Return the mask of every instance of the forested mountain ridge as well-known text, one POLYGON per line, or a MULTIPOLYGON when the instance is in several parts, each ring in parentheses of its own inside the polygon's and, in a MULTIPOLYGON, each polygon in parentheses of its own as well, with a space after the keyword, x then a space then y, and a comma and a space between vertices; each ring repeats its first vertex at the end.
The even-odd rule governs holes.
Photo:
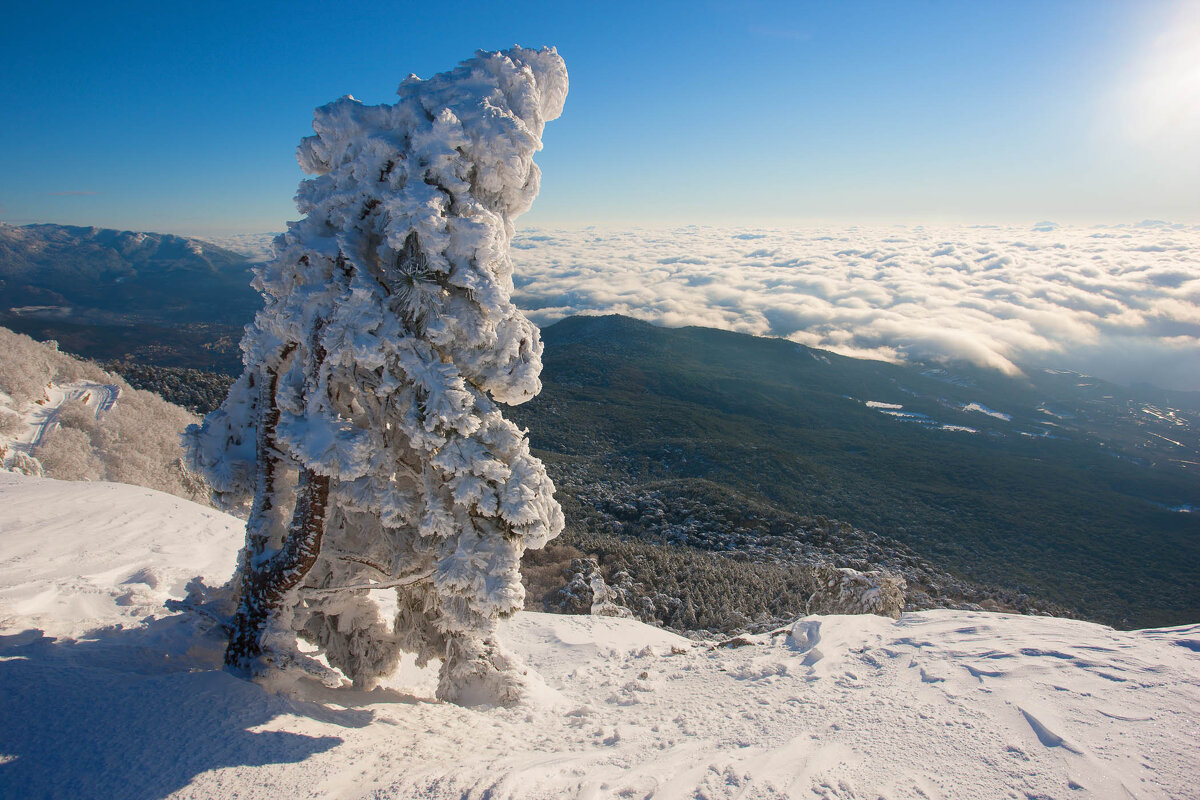
POLYGON ((934 566, 974 581, 1046 597, 1090 618, 1128 627, 1181 623, 1200 617, 1200 519, 1180 510, 1200 504, 1194 467, 1196 408, 1187 392, 1164 396, 1156 407, 1130 391, 1088 379, 1065 382, 1063 373, 1014 378, 967 368, 891 364, 848 358, 783 341, 700 328, 666 329, 620 317, 570 318, 542 330, 546 344, 543 394, 513 414, 530 432, 559 485, 579 501, 567 514, 589 530, 697 544, 696 525, 655 511, 678 508, 679 496, 710 497, 714 486, 767 509, 754 524, 717 526, 726 534, 703 547, 736 549, 763 538, 755 531, 789 528, 776 518, 835 519, 901 543, 934 566), (1169 426, 1173 440, 1192 445, 1157 449, 1157 426, 1169 426))
POLYGON ((43 224, 18 227, 0 224, 0 275, 6 304, 10 307, 70 306, 74 318, 92 317, 99 321, 121 321, 131 315, 148 322, 167 323, 182 321, 242 324, 251 316, 260 300, 250 285, 250 261, 243 256, 208 243, 174 235, 43 224))

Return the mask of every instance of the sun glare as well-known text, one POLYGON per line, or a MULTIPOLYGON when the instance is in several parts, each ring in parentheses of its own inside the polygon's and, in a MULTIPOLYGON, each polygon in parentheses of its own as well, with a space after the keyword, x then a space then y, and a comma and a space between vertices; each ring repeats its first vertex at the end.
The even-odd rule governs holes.
POLYGON ((1200 3, 1184 3, 1177 7, 1160 33, 1153 38, 1137 62, 1123 91, 1124 128, 1130 139, 1143 146, 1170 150, 1195 149, 1200 133, 1200 3))

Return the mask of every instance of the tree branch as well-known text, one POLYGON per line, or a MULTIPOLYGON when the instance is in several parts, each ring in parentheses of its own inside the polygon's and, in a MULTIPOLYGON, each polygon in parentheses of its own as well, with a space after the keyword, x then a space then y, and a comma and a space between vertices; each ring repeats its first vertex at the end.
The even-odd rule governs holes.
POLYGON ((396 588, 423 582, 431 578, 436 570, 430 569, 423 572, 388 581, 373 583, 316 588, 306 588, 301 590, 302 596, 319 596, 339 593, 346 591, 373 590, 379 589, 396 588))

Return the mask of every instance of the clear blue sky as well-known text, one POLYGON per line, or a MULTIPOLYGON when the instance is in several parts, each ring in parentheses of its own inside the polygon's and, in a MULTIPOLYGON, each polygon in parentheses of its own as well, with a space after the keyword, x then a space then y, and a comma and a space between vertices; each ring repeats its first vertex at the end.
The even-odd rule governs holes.
POLYGON ((44 221, 202 234, 280 230, 296 214, 291 199, 301 174, 292 155, 315 107, 348 92, 369 103, 392 102, 396 84, 411 71, 424 77, 450 68, 478 48, 555 45, 566 60, 572 85, 564 115, 545 131, 543 194, 522 225, 739 224, 829 221, 1114 222, 1157 218, 1200 223, 1200 2, 1073 0, 921 2, 762 2, 598 3, 115 2, 10 3, 0 23, 0 89, 5 119, 0 128, 0 220, 15 224, 44 221))

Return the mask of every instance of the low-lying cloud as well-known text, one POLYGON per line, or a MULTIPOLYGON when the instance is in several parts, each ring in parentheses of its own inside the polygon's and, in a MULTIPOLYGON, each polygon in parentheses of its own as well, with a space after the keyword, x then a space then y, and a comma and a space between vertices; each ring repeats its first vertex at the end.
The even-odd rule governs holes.
MULTIPOLYGON (((513 240, 517 304, 542 326, 571 315, 618 313, 669 326, 697 325, 785 338, 849 355, 885 359, 961 359, 1016 375, 1023 368, 1053 367, 1078 370, 1120 383, 1145 381, 1169 388, 1200 390, 1200 227, 1146 223, 1128 227, 1066 228, 1044 221, 1032 227, 917 227, 804 229, 800 230, 691 227, 668 230, 600 231, 524 230, 513 240)), ((211 240, 260 260, 269 257, 271 235, 245 235, 211 240)))
POLYGON ((1200 390, 1200 228, 1156 223, 1114 228, 1064 228, 1041 222, 1033 228, 942 228, 920 227, 764 230, 689 227, 665 231, 524 231, 513 241, 517 289, 514 299, 539 325, 577 314, 619 313, 668 326, 698 325, 780 337, 850 355, 886 359, 961 359, 1016 375, 1023 368, 1048 366, 1079 370, 1121 383, 1145 381, 1169 388, 1200 390))

